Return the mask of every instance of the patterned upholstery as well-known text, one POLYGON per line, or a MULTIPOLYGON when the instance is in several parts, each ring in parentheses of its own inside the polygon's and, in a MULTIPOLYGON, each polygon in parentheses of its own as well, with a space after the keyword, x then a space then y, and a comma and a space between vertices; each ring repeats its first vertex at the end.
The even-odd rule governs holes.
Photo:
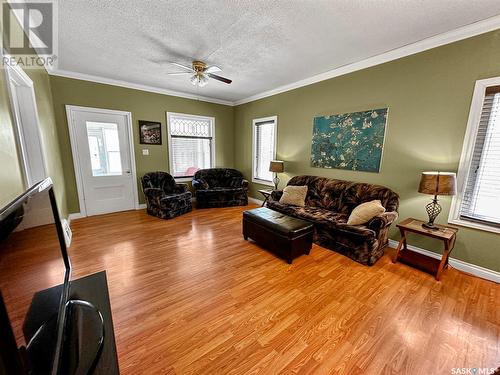
POLYGON ((213 168, 211 169, 203 169, 196 172, 193 181, 193 186, 196 196, 196 203, 198 208, 238 206, 248 205, 248 181, 244 179, 242 174, 238 170, 227 168, 213 168))
POLYGON ((151 215, 164 219, 170 219, 188 212, 192 211, 192 202, 191 204, 192 194, 188 190, 187 184, 177 184, 172 176, 167 172, 151 172, 144 175, 141 179, 142 186, 147 205, 147 212, 151 215))
POLYGON ((383 186, 332 179, 314 176, 295 176, 289 181, 288 185, 302 186, 307 184, 308 190, 304 207, 291 206, 278 203, 283 191, 273 191, 267 203, 267 207, 282 213, 295 217, 311 221, 315 224, 314 241, 320 245, 336 251, 366 265, 372 265, 383 255, 383 251, 388 242, 388 231, 391 224, 398 216, 399 196, 391 190, 383 186), (349 214, 357 205, 376 199, 380 200, 386 209, 385 213, 377 216, 364 225, 347 225, 349 214))

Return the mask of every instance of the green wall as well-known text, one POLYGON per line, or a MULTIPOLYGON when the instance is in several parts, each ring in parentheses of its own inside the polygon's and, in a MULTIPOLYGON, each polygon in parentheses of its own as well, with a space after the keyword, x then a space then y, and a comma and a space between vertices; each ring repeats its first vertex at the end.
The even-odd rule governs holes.
MULTIPOLYGON (((457 171, 475 80, 482 79, 500 75, 500 31, 496 31, 397 60, 235 107, 235 167, 251 178, 252 134, 252 119, 274 115, 278 115, 278 133, 277 158, 286 161, 281 188, 291 176, 304 174, 381 184, 389 187, 400 194, 400 217, 426 218, 424 207, 431 197, 416 192, 421 172, 425 170, 457 171), (310 166, 310 158, 313 117, 317 116, 379 108, 389 106, 389 112, 383 157, 380 173, 372 173, 314 168, 310 166)), ((500 235, 461 227, 452 257, 500 272, 500 235)), ((412 237, 409 243, 435 251, 440 250, 440 243, 423 241, 412 237)), ((443 211, 437 222, 446 223, 451 199, 442 196, 443 211)), ((251 183, 251 196, 262 198, 255 191, 263 186, 251 183)), ((396 227, 392 226, 391 237, 397 239, 396 227)))
MULTIPOLYGON (((66 116, 65 105, 74 105, 128 111, 132 113, 133 135, 134 139, 136 164, 138 179, 146 172, 159 170, 168 171, 169 167, 167 144, 166 119, 166 111, 215 117, 216 166, 227 167, 232 167, 234 154, 233 145, 233 107, 223 105, 188 99, 98 83, 55 76, 50 77, 53 95, 55 112, 62 153, 67 156, 62 160, 67 192, 69 212, 79 212, 78 198, 66 116), (162 125, 162 145, 139 145, 139 135, 138 120, 159 121, 162 125), (141 150, 145 148, 149 149, 149 156, 143 156, 141 150)), ((143 192, 139 185, 139 201, 144 204, 143 192)))
MULTIPOLYGON (((56 198, 61 217, 67 217, 68 213, 66 202, 67 202, 64 179, 61 160, 62 160, 56 128, 49 75, 45 69, 26 69, 26 73, 33 81, 39 120, 42 147, 47 173, 53 180, 56 198)), ((14 125, 6 81, 5 70, 1 68, 0 77, 0 160, 2 164, 0 171, 0 206, 3 206, 25 190, 21 166, 14 135, 14 125)), ((13 32, 22 33, 21 29, 18 23, 13 32)))

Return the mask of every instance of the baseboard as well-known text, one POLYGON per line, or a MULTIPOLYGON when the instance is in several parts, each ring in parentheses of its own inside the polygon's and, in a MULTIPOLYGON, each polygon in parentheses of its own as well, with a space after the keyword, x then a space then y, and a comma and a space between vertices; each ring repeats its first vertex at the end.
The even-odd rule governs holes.
MULTIPOLYGON (((449 262, 450 266, 456 269, 487 280, 492 281, 496 283, 500 283, 500 272, 495 271, 479 266, 454 258, 449 257, 449 262)), ((408 249, 415 252, 437 259, 441 259, 441 255, 423 248, 418 247, 411 245, 407 245, 408 249)), ((397 248, 399 242, 391 239, 389 241, 389 246, 393 248, 397 248)))
POLYGON ((77 219, 83 218, 84 216, 79 212, 77 213, 70 213, 67 218, 68 224, 71 224, 71 221, 77 219))
POLYGON ((142 209, 146 209, 147 208, 146 204, 139 204, 136 209, 138 210, 142 209))
POLYGON ((265 202, 264 201, 256 198, 250 197, 248 197, 248 201, 255 204, 261 205, 265 202))

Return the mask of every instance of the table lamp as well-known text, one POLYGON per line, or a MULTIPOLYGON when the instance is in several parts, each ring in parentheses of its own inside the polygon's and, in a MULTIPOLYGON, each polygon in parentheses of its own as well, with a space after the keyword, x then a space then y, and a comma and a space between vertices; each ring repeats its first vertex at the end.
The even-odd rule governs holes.
POLYGON ((433 201, 426 205, 426 209, 429 219, 428 223, 422 224, 422 227, 433 230, 439 229, 433 224, 437 216, 438 216, 442 209, 438 202, 437 195, 456 195, 456 177, 455 173, 447 172, 422 172, 419 188, 418 192, 426 194, 434 195, 433 201))
POLYGON ((274 173, 274 175, 273 182, 275 186, 275 190, 277 190, 280 179, 278 177, 278 173, 283 173, 284 171, 284 162, 282 161, 276 160, 272 160, 270 163, 269 171, 274 173))

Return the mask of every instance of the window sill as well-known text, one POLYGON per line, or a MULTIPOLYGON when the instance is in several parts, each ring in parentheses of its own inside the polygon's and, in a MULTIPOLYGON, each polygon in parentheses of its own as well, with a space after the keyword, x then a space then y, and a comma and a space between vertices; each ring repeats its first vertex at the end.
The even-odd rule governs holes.
POLYGON ((263 185, 270 186, 274 187, 274 183, 271 181, 264 180, 253 178, 252 177, 252 182, 258 184, 263 185))
POLYGON ((175 182, 191 182, 193 180, 194 176, 192 177, 182 177, 176 178, 174 177, 175 182))
POLYGON ((448 221, 450 222, 448 223, 453 224, 460 226, 462 226, 489 232, 496 233, 500 234, 500 229, 499 227, 491 226, 488 225, 460 219, 452 219, 448 221))

